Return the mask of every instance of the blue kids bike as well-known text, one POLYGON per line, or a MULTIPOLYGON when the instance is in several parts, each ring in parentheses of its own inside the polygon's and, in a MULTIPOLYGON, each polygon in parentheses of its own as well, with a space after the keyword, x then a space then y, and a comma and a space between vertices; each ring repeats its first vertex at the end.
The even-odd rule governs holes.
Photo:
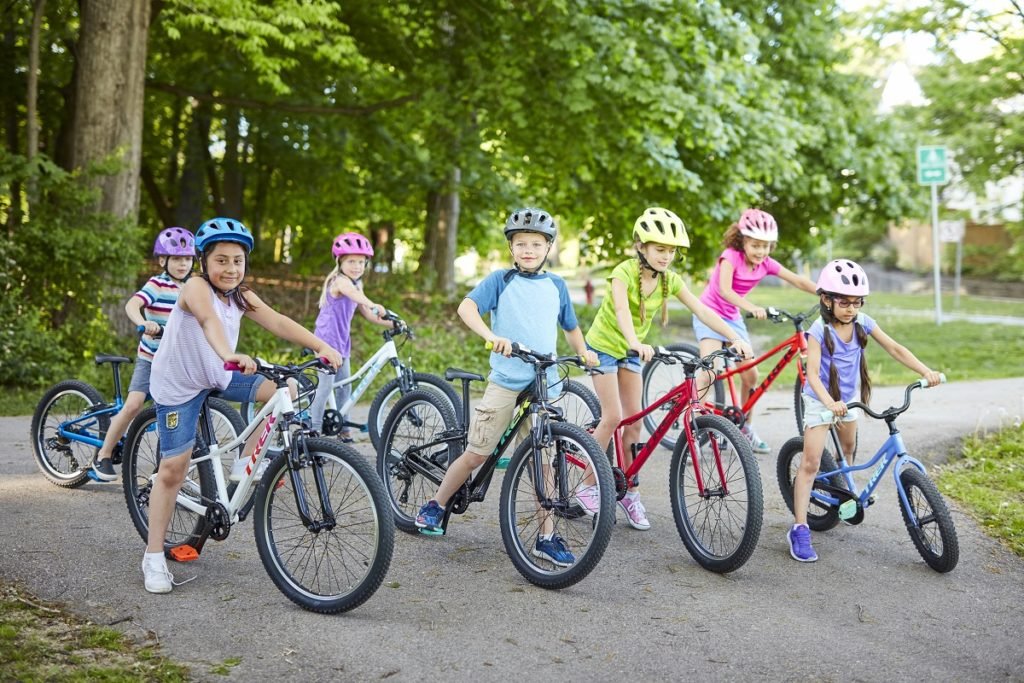
MULTIPOLYGON (((895 422, 897 417, 909 408, 911 394, 915 389, 928 386, 927 380, 921 379, 907 386, 903 404, 878 413, 859 401, 846 403, 849 408, 859 408, 872 418, 885 420, 890 435, 872 458, 861 465, 847 465, 834 425, 829 432, 837 458, 826 447, 822 455, 818 473, 813 484, 807 518, 808 526, 815 531, 824 531, 835 527, 841 519, 850 525, 858 525, 864 520, 865 512, 875 501, 874 493, 886 470, 893 464, 893 477, 904 523, 914 544, 924 561, 935 571, 943 573, 953 570, 958 563, 959 551, 956 530, 946 503, 920 461, 909 455, 895 422), (851 473, 875 468, 863 490, 859 490, 851 473)), ((803 437, 795 437, 784 444, 778 456, 777 473, 781 494, 788 508, 793 511, 793 483, 803 456, 803 437)))

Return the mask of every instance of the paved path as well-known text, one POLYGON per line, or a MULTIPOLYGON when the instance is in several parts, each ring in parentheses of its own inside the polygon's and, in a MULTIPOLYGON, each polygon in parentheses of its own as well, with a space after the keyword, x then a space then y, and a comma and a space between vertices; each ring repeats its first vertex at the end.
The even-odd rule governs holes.
MULTIPOLYGON (((507 680, 513 677, 581 681, 624 679, 640 681, 692 679, 853 680, 1024 680, 1024 562, 984 535, 968 517, 954 509, 961 550, 960 565, 951 574, 937 575, 920 560, 903 526, 889 482, 861 527, 841 527, 814 537, 821 561, 805 566, 790 560, 783 537, 790 520, 777 491, 772 456, 760 456, 766 508, 760 544, 748 564, 728 577, 701 570, 681 546, 666 499, 667 457, 653 459, 644 473, 645 496, 654 528, 637 533, 620 521, 603 561, 584 582, 561 592, 543 591, 524 582, 503 553, 496 513, 497 495, 454 521, 448 538, 399 535, 387 583, 359 610, 326 618, 300 610, 278 593, 261 568, 247 521, 224 543, 210 545, 197 563, 176 568, 180 579, 198 573, 199 578, 162 597, 145 593, 138 568, 143 546, 129 521, 119 485, 89 484, 77 490, 57 489, 36 472, 28 440, 29 418, 0 418, 0 577, 18 581, 44 599, 62 601, 73 610, 138 637, 155 636, 170 656, 191 666, 196 679, 223 681, 210 667, 237 657, 228 680, 507 680)), ((952 384, 915 394, 914 407, 900 423, 911 451, 926 459, 942 458, 959 436, 1020 420, 1024 412, 1024 379, 952 384)), ((788 391, 769 394, 758 428, 776 449, 794 433, 788 391)), ((867 420, 860 440, 865 446, 880 443, 885 430, 867 420)), ((877 389, 875 406, 896 402, 898 390, 877 389)))

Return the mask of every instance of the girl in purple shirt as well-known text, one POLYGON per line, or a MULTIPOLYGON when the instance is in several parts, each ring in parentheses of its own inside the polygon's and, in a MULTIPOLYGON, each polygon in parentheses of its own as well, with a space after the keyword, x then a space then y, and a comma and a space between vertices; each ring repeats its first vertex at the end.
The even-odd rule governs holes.
MULTIPOLYGON (((736 333, 732 336, 750 343, 751 339, 743 320, 741 309, 758 319, 766 319, 766 309, 748 301, 745 297, 765 276, 774 275, 794 286, 811 294, 816 292, 815 284, 807 278, 794 273, 769 256, 778 242, 778 226, 772 215, 757 209, 746 209, 739 220, 726 231, 723 242, 725 247, 700 298, 702 302, 720 316, 736 333)), ((693 324, 701 355, 705 356, 731 340, 715 332, 694 317, 693 324)), ((752 415, 748 412, 742 431, 750 439, 754 453, 769 453, 771 448, 755 432, 751 423, 752 415)), ((741 374, 741 396, 748 396, 758 382, 758 369, 754 366, 741 374)), ((701 380, 701 391, 709 383, 710 378, 701 380)))
MULTIPOLYGON (((339 351, 344 361, 334 377, 323 375, 317 389, 311 409, 312 429, 321 431, 324 410, 333 384, 350 376, 351 336, 351 323, 357 308, 366 319, 381 326, 389 327, 393 324, 380 318, 385 310, 364 295, 361 279, 374 252, 368 240, 357 232, 340 233, 333 241, 332 254, 335 260, 335 267, 325 280, 319 303, 320 310, 315 325, 314 335, 339 351)), ((339 408, 349 399, 349 385, 345 384, 334 389, 339 408)), ((351 431, 345 426, 338 437, 342 442, 352 442, 351 431)), ((348 420, 348 415, 342 415, 342 420, 348 420)))
POLYGON ((812 482, 817 473, 831 420, 823 418, 830 410, 837 420, 840 444, 849 464, 854 463, 858 410, 849 410, 845 402, 859 400, 867 405, 870 395, 870 383, 864 356, 868 338, 873 339, 896 360, 928 380, 930 387, 940 383, 940 374, 921 363, 910 351, 883 332, 873 319, 859 311, 870 291, 867 276, 859 264, 840 258, 822 268, 817 284, 821 317, 809 330, 807 360, 807 384, 803 393, 805 424, 803 457, 794 479, 794 524, 787 534, 791 556, 801 562, 816 562, 817 556, 811 544, 807 518, 812 482))

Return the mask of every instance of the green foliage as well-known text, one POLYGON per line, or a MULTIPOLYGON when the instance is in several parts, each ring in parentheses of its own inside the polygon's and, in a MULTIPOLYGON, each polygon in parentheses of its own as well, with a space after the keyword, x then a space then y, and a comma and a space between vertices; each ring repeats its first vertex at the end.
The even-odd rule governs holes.
MULTIPOLYGON (((21 220, 0 237, 0 350, 5 360, 0 366, 0 385, 13 384, 39 386, 82 369, 95 353, 108 348, 113 336, 102 308, 112 288, 125 285, 124 274, 135 272, 138 263, 134 230, 104 215, 90 212, 93 193, 84 189, 79 177, 63 171, 41 156, 32 162, 0 150, 0 189, 15 183, 36 185, 38 196, 29 213, 21 212, 21 220)), ((8 222, 11 205, 11 195, 0 194, 0 222, 8 222)))
POLYGON ((1024 557, 1024 425, 1019 424, 992 434, 972 436, 963 444, 962 457, 939 469, 938 484, 943 494, 957 500, 987 533, 1003 542, 1018 556, 1024 557))

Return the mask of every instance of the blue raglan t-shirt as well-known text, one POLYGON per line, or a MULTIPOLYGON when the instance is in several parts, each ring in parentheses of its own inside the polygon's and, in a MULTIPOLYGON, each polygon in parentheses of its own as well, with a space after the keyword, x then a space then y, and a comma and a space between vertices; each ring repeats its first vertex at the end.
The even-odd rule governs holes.
MULTIPOLYGON (((494 333, 541 353, 556 353, 558 327, 566 331, 576 330, 578 323, 564 279, 547 272, 532 276, 510 275, 508 269, 491 273, 468 294, 467 298, 475 302, 481 316, 491 313, 491 328, 494 333)), ((534 378, 532 366, 520 360, 492 353, 490 357, 491 371, 488 380, 510 390, 521 391, 531 384, 534 378)), ((559 394, 557 366, 548 369, 549 387, 552 395, 559 394)))

